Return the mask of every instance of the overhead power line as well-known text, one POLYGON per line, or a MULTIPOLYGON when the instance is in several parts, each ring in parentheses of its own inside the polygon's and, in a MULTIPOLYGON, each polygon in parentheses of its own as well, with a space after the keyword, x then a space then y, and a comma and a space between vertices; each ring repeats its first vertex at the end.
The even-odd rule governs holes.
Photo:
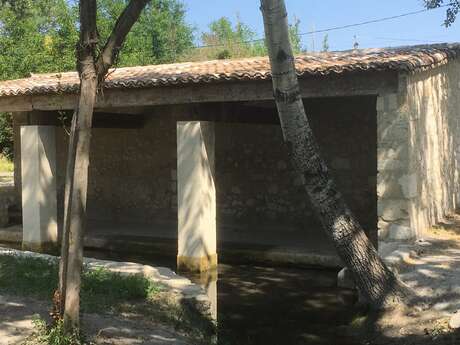
MULTIPOLYGON (((318 30, 314 30, 299 34, 299 36, 311 35, 319 33, 324 33, 356 27, 387 21, 392 20, 423 13, 442 8, 449 7, 455 3, 447 3, 439 6, 435 8, 427 8, 420 10, 416 11, 408 12, 401 14, 392 16, 379 18, 371 20, 350 24, 339 26, 332 27, 318 30)), ((235 44, 246 44, 260 42, 266 40, 263 38, 258 39, 250 40, 247 41, 239 42, 235 44)), ((225 46, 225 44, 218 44, 214 45, 206 45, 194 47, 197 48, 210 48, 214 47, 225 46)))

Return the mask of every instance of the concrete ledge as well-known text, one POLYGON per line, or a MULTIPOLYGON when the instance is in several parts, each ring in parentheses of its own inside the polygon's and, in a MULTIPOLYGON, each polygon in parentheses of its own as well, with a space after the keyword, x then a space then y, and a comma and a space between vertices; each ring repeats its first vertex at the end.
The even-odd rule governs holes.
MULTIPOLYGON (((335 269, 345 267, 336 254, 332 252, 315 253, 308 249, 281 247, 274 247, 262 245, 246 244, 240 244, 229 242, 219 243, 218 249, 219 257, 219 261, 230 264, 270 264, 279 266, 308 267, 318 267, 331 268, 335 269)), ((150 237, 106 235, 100 235, 90 234, 85 237, 85 249, 115 252, 126 254, 134 254, 137 256, 151 257, 153 255, 157 257, 167 257, 170 262, 167 266, 172 266, 178 257, 172 253, 177 253, 177 240, 154 237, 150 237)), ((22 230, 21 226, 16 226, 10 228, 0 229, 0 243, 7 243, 9 247, 13 244, 15 248, 21 247, 22 239, 22 230)))
POLYGON ((35 243, 22 242, 22 249, 23 251, 27 251, 39 253, 44 253, 53 255, 57 255, 59 252, 59 246, 56 242, 35 243))
POLYGON ((177 256, 177 270, 180 272, 203 272, 217 268, 217 264, 218 260, 217 257, 217 253, 209 256, 204 256, 199 258, 183 256, 177 256))
POLYGON ((11 243, 17 244, 21 244, 22 240, 22 227, 20 226, 13 226, 9 227, 0 229, 0 242, 11 243))

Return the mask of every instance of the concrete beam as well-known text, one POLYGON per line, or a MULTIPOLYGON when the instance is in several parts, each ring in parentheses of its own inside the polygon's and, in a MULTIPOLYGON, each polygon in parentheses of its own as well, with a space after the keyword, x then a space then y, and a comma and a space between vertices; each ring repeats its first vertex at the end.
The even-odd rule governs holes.
POLYGON ((214 125, 210 122, 191 121, 193 122, 177 122, 177 172, 178 194, 178 252, 177 263, 179 271, 205 271, 217 267, 216 234, 216 194, 214 180, 214 125))
POLYGON ((21 166, 22 188, 23 232, 23 249, 42 252, 45 251, 50 251, 56 248, 58 239, 57 216, 56 185, 56 161, 55 130, 55 126, 21 126, 20 134, 21 140, 21 166))

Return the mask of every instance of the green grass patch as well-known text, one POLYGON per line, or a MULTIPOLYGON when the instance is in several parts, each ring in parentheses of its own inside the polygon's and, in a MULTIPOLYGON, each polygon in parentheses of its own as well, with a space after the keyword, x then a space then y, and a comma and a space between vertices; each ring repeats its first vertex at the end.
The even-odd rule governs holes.
MULTIPOLYGON (((152 282, 140 275, 123 275, 109 271, 103 268, 89 270, 84 268, 82 279, 81 302, 81 311, 92 313, 120 314, 124 313, 140 316, 144 319, 162 323, 170 326, 192 339, 194 344, 210 344, 215 334, 215 326, 213 322, 197 312, 187 304, 180 303, 160 284, 152 282)), ((53 294, 58 284, 58 263, 30 257, 25 258, 12 255, 0 255, 0 293, 34 298, 51 302, 53 294)), ((42 321, 38 321, 35 327, 37 331, 33 339, 43 339, 43 344, 52 345, 71 345, 79 344, 75 338, 64 337, 59 325, 50 328, 42 321)))
POLYGON ((2 155, 0 155, 0 173, 6 172, 10 172, 9 173, 14 171, 14 166, 13 162, 9 160, 9 159, 2 155))
MULTIPOLYGON (((143 301, 152 298, 162 290, 162 286, 138 275, 123 275, 111 272, 103 268, 99 268, 94 270, 84 269, 82 277, 81 303, 83 312, 114 311, 124 303, 132 301, 143 301)), ((37 258, 25 258, 13 256, 0 256, 0 291, 15 295, 28 296, 50 300, 58 284, 58 264, 37 258)))

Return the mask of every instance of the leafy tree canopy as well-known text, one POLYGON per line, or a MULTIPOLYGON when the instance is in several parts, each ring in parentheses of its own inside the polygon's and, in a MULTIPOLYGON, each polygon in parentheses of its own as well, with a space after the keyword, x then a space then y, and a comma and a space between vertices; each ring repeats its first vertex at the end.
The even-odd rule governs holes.
MULTIPOLYGON (((75 45, 78 40, 78 10, 75 3, 64 0, 0 0, 2 5, 0 9, 0 80, 25 77, 32 73, 54 72, 75 69, 75 45)), ((193 28, 185 22, 185 9, 183 4, 177 0, 152 0, 128 36, 120 55, 119 66, 140 65, 170 62, 174 61, 193 45, 193 28)), ((127 0, 98 0, 98 28, 101 37, 100 41, 104 42, 111 31, 117 18, 126 5, 127 0)))
POLYGON ((460 11, 460 0, 424 0, 425 4, 425 7, 430 9, 435 8, 437 8, 441 6, 448 5, 448 7, 446 13, 446 18, 444 22, 444 25, 448 27, 449 26, 453 24, 456 19, 456 18, 460 11))
MULTIPOLYGON (((32 73, 42 73, 75 70, 76 63, 75 50, 78 39, 78 14, 77 1, 63 0, 0 0, 0 80, 28 77, 32 73)), ((185 22, 185 8, 180 0, 152 0, 128 35, 119 57, 118 66, 129 66, 173 62, 193 46, 193 28, 185 22)), ((124 0, 98 0, 98 26, 101 44, 105 42, 113 27, 116 20, 128 1, 124 0)), ((0 114, 0 153, 12 159, 12 141, 11 118, 8 114, 0 114)))

